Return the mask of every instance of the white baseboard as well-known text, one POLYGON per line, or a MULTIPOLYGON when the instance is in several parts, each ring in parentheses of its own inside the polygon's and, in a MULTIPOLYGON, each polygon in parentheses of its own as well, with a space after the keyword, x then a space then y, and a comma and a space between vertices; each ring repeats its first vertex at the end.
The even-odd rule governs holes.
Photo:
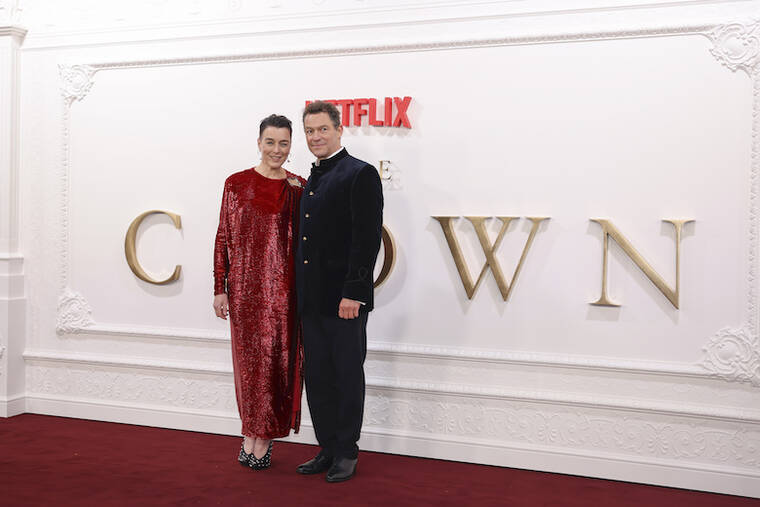
POLYGON ((15 396, 17 397, 8 398, 4 400, 0 400, 0 417, 6 418, 25 413, 26 411, 26 396, 15 396))
MULTIPOLYGON (((364 427, 360 444, 363 450, 447 460, 461 461, 515 468, 624 481, 753 497, 760 497, 760 475, 748 475, 739 473, 734 469, 707 468, 701 469, 692 465, 683 466, 670 460, 647 462, 600 454, 594 456, 548 448, 541 449, 495 445, 491 442, 460 442, 410 433, 400 434, 377 428, 364 427)), ((239 435, 240 423, 237 417, 226 413, 199 413, 181 409, 171 409, 98 402, 54 396, 27 396, 26 411, 32 413, 229 435, 239 435)), ((306 444, 317 444, 310 421, 304 421, 300 433, 281 440, 306 444)))
POLYGON ((680 467, 670 462, 639 462, 615 456, 587 455, 567 452, 561 449, 533 449, 514 446, 501 446, 488 443, 456 442, 415 435, 392 435, 364 427, 360 444, 362 449, 397 454, 482 464, 611 480, 751 497, 760 497, 760 477, 737 474, 735 470, 700 469, 693 467, 680 467))

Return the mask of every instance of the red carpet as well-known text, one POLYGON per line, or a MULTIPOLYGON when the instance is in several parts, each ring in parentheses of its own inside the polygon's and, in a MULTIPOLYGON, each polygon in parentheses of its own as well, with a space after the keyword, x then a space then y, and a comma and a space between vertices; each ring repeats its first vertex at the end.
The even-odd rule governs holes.
POLYGON ((487 506, 492 505, 523 506, 621 506, 674 507, 759 506, 760 500, 561 475, 366 452, 361 453, 356 477, 346 483, 327 484, 322 476, 301 476, 295 473, 296 465, 314 456, 315 446, 275 442, 272 468, 257 473, 242 467, 235 462, 241 439, 232 437, 28 414, 0 420, 0 506, 173 505, 262 505, 307 507, 321 505, 487 506))

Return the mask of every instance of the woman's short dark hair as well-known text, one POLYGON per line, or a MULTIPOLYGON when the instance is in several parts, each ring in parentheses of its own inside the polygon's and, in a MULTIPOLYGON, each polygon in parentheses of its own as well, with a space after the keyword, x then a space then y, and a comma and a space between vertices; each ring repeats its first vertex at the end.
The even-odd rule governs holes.
POLYGON ((292 125, 290 120, 286 117, 281 115, 271 114, 262 120, 260 124, 259 134, 259 138, 263 135, 263 131, 268 127, 283 128, 287 128, 292 138, 292 125))
POLYGON ((318 100, 308 104, 305 108, 303 113, 302 120, 303 121, 307 115, 322 113, 327 113, 333 125, 336 129, 340 126, 341 122, 340 114, 336 106, 332 103, 318 100))

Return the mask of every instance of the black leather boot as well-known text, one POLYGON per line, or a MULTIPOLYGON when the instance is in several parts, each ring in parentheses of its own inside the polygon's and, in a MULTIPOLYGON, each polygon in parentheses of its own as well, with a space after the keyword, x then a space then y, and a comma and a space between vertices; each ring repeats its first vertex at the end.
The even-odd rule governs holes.
POLYGON ((342 482, 350 479, 355 473, 358 459, 342 458, 337 458, 333 463, 328 472, 326 478, 327 482, 342 482))

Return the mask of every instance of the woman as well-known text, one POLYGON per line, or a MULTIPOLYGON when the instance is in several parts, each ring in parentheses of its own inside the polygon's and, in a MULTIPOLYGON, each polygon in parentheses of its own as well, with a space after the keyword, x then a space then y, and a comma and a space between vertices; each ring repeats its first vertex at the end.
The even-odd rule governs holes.
POLYGON ((300 333, 296 316, 293 259, 295 248, 298 207, 305 180, 283 169, 282 165, 288 158, 292 133, 291 122, 284 116, 270 115, 260 123, 258 145, 262 160, 256 167, 230 175, 225 182, 214 254, 215 293, 213 306, 217 316, 225 320, 230 317, 233 365, 236 394, 244 439, 238 459, 241 464, 256 470, 267 469, 271 465, 272 439, 287 436, 291 429, 298 431, 300 421, 301 371, 301 352, 300 333))

